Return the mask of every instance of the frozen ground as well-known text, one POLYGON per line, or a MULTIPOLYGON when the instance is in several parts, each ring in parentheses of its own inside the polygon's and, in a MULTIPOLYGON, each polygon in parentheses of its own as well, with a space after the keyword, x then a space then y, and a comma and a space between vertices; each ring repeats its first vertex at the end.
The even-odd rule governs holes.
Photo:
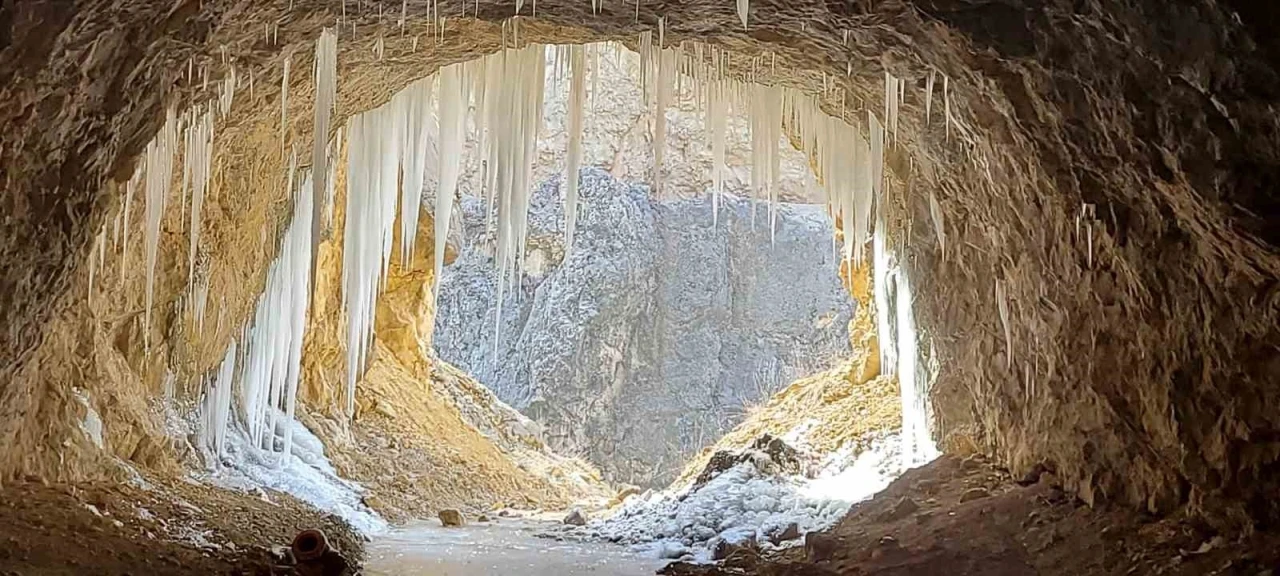
POLYGON ((528 521, 503 519, 498 523, 473 523, 461 528, 441 528, 438 524, 425 523, 394 530, 374 539, 367 547, 366 574, 370 576, 402 576, 428 574, 439 576, 516 575, 523 576, 575 576, 588 574, 603 576, 650 576, 665 562, 630 552, 624 547, 602 542, 560 542, 535 537, 534 532, 547 526, 528 521))
POLYGON ((760 470, 770 468, 769 463, 758 459, 739 464, 723 472, 695 490, 653 492, 631 497, 610 517, 590 522, 586 526, 558 528, 549 535, 585 540, 601 540, 628 545, 634 551, 660 558, 681 558, 687 561, 710 561, 719 539, 734 542, 752 538, 764 548, 799 543, 798 537, 786 542, 779 538, 790 524, 795 524, 799 535, 831 526, 845 515, 851 505, 868 498, 886 486, 901 473, 900 439, 894 435, 879 439, 859 454, 834 455, 815 478, 765 474, 760 470))

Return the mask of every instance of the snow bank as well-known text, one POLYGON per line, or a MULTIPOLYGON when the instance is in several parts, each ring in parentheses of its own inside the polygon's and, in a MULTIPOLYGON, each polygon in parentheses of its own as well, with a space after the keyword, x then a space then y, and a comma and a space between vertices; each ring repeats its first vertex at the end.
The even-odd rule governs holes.
POLYGON ((272 440, 276 444, 275 451, 267 451, 253 445, 246 431, 237 425, 229 427, 225 456, 215 466, 198 478, 225 488, 248 491, 258 488, 266 488, 287 493, 319 509, 341 517, 362 533, 369 535, 380 533, 388 529, 386 521, 362 503, 363 488, 357 483, 341 478, 325 455, 322 441, 296 420, 284 418, 280 413, 272 440), (283 453, 284 435, 292 427, 292 445, 287 456, 283 453))
POLYGON ((753 538, 762 548, 788 546, 787 542, 773 542, 789 525, 796 524, 800 534, 827 528, 842 518, 853 504, 868 498, 885 487, 902 472, 899 451, 902 442, 895 434, 873 442, 869 448, 857 454, 847 451, 831 455, 816 478, 764 474, 755 462, 747 461, 728 469, 695 490, 665 491, 630 497, 611 517, 590 522, 584 527, 566 527, 556 536, 612 541, 662 557, 708 562, 719 540, 735 542, 753 538))

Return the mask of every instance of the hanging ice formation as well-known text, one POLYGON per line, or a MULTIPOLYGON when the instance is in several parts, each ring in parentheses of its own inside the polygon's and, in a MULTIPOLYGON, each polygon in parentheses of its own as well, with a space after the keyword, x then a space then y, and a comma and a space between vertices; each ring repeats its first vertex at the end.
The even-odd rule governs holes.
MULTIPOLYGON (((470 81, 469 76, 470 69, 461 63, 443 68, 439 73, 440 78, 439 119, 439 180, 437 184, 434 219, 434 277, 438 283, 441 277, 452 211, 466 140, 466 116, 468 109, 470 81)), ((433 299, 440 291, 434 290, 433 299)))
POLYGON ((745 30, 747 28, 749 5, 749 0, 736 0, 736 8, 737 14, 745 30))
POLYGON ((144 349, 149 350, 150 323, 154 294, 155 267, 158 254, 160 223, 173 178, 173 157, 178 148, 178 122, 175 108, 170 107, 167 113, 165 122, 157 135, 148 145, 145 152, 146 164, 145 192, 146 196, 145 217, 145 236, 144 245, 146 264, 145 310, 143 335, 144 349))
POLYGON ((401 238, 401 262, 406 263, 410 260, 415 242, 424 183, 428 167, 429 137, 428 125, 432 120, 433 77, 413 83, 397 97, 404 107, 406 134, 403 153, 403 188, 400 200, 401 238))
MULTIPOLYGON (((565 187, 564 200, 565 228, 565 250, 567 254, 572 248, 576 223, 579 183, 579 170, 582 158, 583 115, 586 66, 584 50, 580 45, 571 47, 570 60, 570 80, 567 123, 568 141, 566 164, 563 182, 565 187)), ((594 77, 598 75, 598 71, 593 78, 593 101, 594 99, 594 77)))
MULTIPOLYGON (((660 112, 671 104, 671 84, 691 80, 695 100, 705 108, 712 156, 713 222, 717 221, 724 180, 728 109, 749 111, 752 133, 752 186, 769 198, 771 231, 776 223, 779 170, 779 141, 785 134, 797 142, 815 170, 807 186, 824 189, 831 214, 842 222, 843 258, 853 267, 863 267, 867 243, 871 244, 876 321, 881 337, 881 366, 902 379, 906 457, 915 463, 932 453, 923 403, 928 380, 919 365, 910 286, 887 237, 884 160, 886 141, 894 134, 905 95, 905 82, 886 74, 884 121, 868 111, 864 127, 827 114, 819 104, 822 97, 779 86, 752 86, 756 77, 730 77, 726 72, 727 53, 694 45, 692 58, 683 46, 664 48, 665 21, 655 47, 651 31, 640 34, 640 82, 646 105, 653 101, 660 112)), ((537 44, 512 49, 506 42, 500 52, 439 72, 439 158, 436 193, 435 266, 441 266, 454 193, 469 104, 474 101, 483 188, 497 237, 498 294, 495 315, 495 346, 499 345, 503 296, 509 282, 518 282, 523 262, 532 174, 542 116, 547 49, 537 44)), ((343 254, 343 300, 347 323, 346 411, 353 412, 355 387, 368 358, 379 286, 388 268, 397 206, 402 220, 402 258, 411 254, 429 144, 425 130, 435 78, 429 77, 411 85, 385 105, 350 118, 344 131, 347 142, 347 224, 343 254)), ((556 51, 554 76, 569 75, 568 150, 565 173, 566 246, 572 246, 576 225, 577 183, 587 71, 584 47, 556 51)), ((655 163, 660 172, 665 127, 657 114, 654 125, 655 163)), ((941 207, 931 198, 930 210, 942 245, 941 207)), ((947 80, 944 75, 944 105, 950 118, 947 80)), ((332 146, 335 153, 342 148, 340 136, 332 146)))
POLYGON ((128 268, 128 230, 130 223, 131 204, 136 190, 142 185, 145 174, 144 161, 138 163, 130 179, 126 184, 126 190, 125 201, 122 214, 120 216, 121 252, 121 261, 119 278, 122 284, 127 276, 125 272, 128 268))
POLYGON ((203 201, 210 180, 213 146, 214 116, 212 108, 196 107, 192 112, 185 138, 184 171, 190 173, 191 192, 190 235, 188 257, 188 286, 194 286, 196 256, 200 240, 203 201))
POLYGON ((343 252, 343 292, 344 308, 347 318, 347 381, 344 407, 348 416, 354 416, 354 387, 362 371, 373 325, 373 317, 378 284, 385 270, 383 262, 389 257, 397 198, 404 127, 403 116, 404 98, 394 98, 390 103, 350 118, 347 124, 348 153, 346 223, 343 252))
POLYGON ((283 159, 286 148, 286 139, 288 131, 288 93, 290 80, 291 58, 291 54, 286 54, 283 63, 281 87, 281 126, 280 131, 281 155, 283 159))
MULTIPOLYGON (((779 140, 781 136, 783 107, 782 102, 782 89, 775 87, 755 84, 752 89, 750 124, 751 128, 752 154, 752 186, 758 196, 763 196, 769 200, 770 229, 771 245, 774 240, 776 221, 777 196, 779 177, 779 140)), ((752 212, 754 217, 755 209, 753 204, 752 212)))
POLYGON ((662 49, 662 43, 665 39, 664 20, 660 20, 659 47, 651 59, 654 63, 656 69, 653 76, 656 82, 654 86, 656 105, 654 113, 654 131, 653 144, 654 166, 654 183, 655 191, 660 197, 663 190, 663 166, 666 143, 666 112, 672 96, 671 87, 671 76, 676 73, 677 54, 675 50, 662 49))
MULTIPOLYGON (((315 86, 314 127, 312 158, 312 199, 310 267, 315 268, 321 239, 323 222, 322 213, 331 210, 331 170, 328 164, 330 156, 329 143, 330 121, 336 100, 337 78, 337 39, 335 29, 324 28, 316 43, 314 67, 315 86)), ((309 289, 314 290, 314 284, 309 289)))
POLYGON ((292 221, 286 230, 277 256, 268 269, 266 284, 257 302, 250 323, 243 329, 239 344, 232 342, 215 377, 208 383, 202 405, 202 437, 204 446, 217 458, 224 457, 228 430, 232 425, 248 439, 250 446, 266 454, 280 454, 281 459, 287 458, 292 448, 292 425, 301 366, 301 355, 309 296, 313 190, 310 172, 304 173, 299 186, 296 177, 296 150, 291 156, 287 179, 293 206, 292 221))
POLYGON ((545 51, 541 46, 532 45, 522 49, 506 51, 500 55, 503 72, 495 78, 499 83, 485 87, 486 92, 496 92, 495 104, 505 122, 497 125, 490 125, 494 164, 494 194, 497 206, 497 246, 498 287, 495 311, 495 349, 500 344, 501 308, 506 282, 516 273, 523 260, 533 161, 536 153, 537 137, 542 124, 545 51))

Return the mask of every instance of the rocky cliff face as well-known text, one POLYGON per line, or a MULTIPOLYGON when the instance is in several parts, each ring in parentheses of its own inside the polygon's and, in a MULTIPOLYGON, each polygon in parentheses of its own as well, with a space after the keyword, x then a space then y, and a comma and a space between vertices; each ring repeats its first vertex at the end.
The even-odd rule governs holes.
POLYGON ((849 353, 848 324, 853 304, 836 273, 830 220, 818 206, 780 205, 772 243, 767 205, 758 203, 755 226, 747 202, 731 198, 722 206, 715 226, 709 198, 653 201, 647 188, 618 181, 596 168, 582 171, 583 208, 574 247, 564 255, 561 205, 556 181, 543 185, 534 198, 529 252, 517 288, 505 293, 495 349, 496 279, 482 201, 467 198, 463 203, 465 238, 459 259, 447 269, 441 285, 434 346, 442 358, 476 375, 505 400, 543 424, 554 448, 585 454, 619 480, 645 484, 669 481, 689 453, 706 446, 742 419, 745 410, 795 378, 821 370, 849 353))

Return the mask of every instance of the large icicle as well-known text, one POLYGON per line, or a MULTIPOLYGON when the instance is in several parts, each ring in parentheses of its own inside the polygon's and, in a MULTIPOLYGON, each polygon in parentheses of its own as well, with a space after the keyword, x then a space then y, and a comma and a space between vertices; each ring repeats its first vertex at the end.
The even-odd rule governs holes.
POLYGON ((173 166, 174 154, 178 148, 178 123, 176 111, 172 106, 167 112, 166 121, 159 132, 146 149, 146 173, 145 240, 146 276, 144 326, 143 332, 144 349, 149 349, 150 322, 154 296, 155 267, 158 254, 160 225, 169 192, 173 179, 173 166))
MULTIPOLYGON (((436 189, 434 232, 434 277, 437 284, 441 277, 454 201, 466 140, 466 116, 469 97, 469 79, 464 73, 464 65, 456 64, 443 68, 440 72, 439 120, 440 124, 439 147, 439 181, 436 189)), ((440 292, 434 289, 434 296, 440 292)))
POLYGON ((728 99, 727 88, 724 80, 719 80, 712 83, 708 91, 708 111, 712 152, 713 206, 713 225, 718 225, 718 211, 724 187, 725 153, 728 99))
POLYGON ((415 242, 428 161, 430 130, 434 76, 414 82, 394 98, 403 102, 407 135, 403 151, 403 187, 400 199, 401 239, 401 262, 406 263, 410 260, 415 242))
POLYGON ((488 136, 495 168, 493 178, 497 218, 498 251, 496 262, 499 277, 497 305, 495 309, 495 348, 500 341, 501 309, 506 282, 517 273, 519 262, 523 256, 527 221, 529 189, 538 133, 541 125, 543 92, 546 67, 544 46, 531 45, 517 50, 509 50, 495 56, 502 71, 487 78, 486 92, 494 92, 496 97, 494 113, 505 121, 490 124, 488 136))
POLYGON ((329 159, 328 150, 331 117, 336 101, 337 67, 337 37, 334 28, 324 28, 316 42, 314 69, 315 84, 314 129, 311 176, 313 213, 310 218, 311 226, 310 268, 315 268, 322 232, 323 219, 322 214, 329 200, 328 196, 330 171, 327 164, 329 159))
POLYGON ((281 156, 284 157, 286 146, 286 142, 288 131, 288 95, 290 80, 291 58, 291 54, 286 54, 283 63, 281 86, 281 123, 279 141, 280 139, 281 156))
POLYGON ((214 114, 212 109, 206 109, 202 112, 198 109, 192 114, 192 122, 188 129, 184 159, 184 164, 189 171, 191 182, 191 195, 190 232, 188 260, 188 284, 194 291, 196 258, 200 241, 203 199, 208 189, 211 174, 213 145, 214 114))
POLYGON ((654 159, 654 189, 659 198, 663 192, 663 167, 666 144, 666 113, 672 95, 671 90, 671 76, 677 72, 674 68, 676 63, 673 51, 659 48, 655 53, 655 61, 656 69, 654 90, 655 90, 656 109, 654 113, 653 151, 654 159))
POLYGON ((586 67, 584 48, 579 45, 571 47, 569 67, 571 75, 568 102, 568 118, 567 122, 568 144, 566 164, 563 182, 565 187, 564 200, 565 228, 565 252, 568 253, 572 248, 576 223, 579 182, 579 171, 582 158, 583 116, 586 67))

